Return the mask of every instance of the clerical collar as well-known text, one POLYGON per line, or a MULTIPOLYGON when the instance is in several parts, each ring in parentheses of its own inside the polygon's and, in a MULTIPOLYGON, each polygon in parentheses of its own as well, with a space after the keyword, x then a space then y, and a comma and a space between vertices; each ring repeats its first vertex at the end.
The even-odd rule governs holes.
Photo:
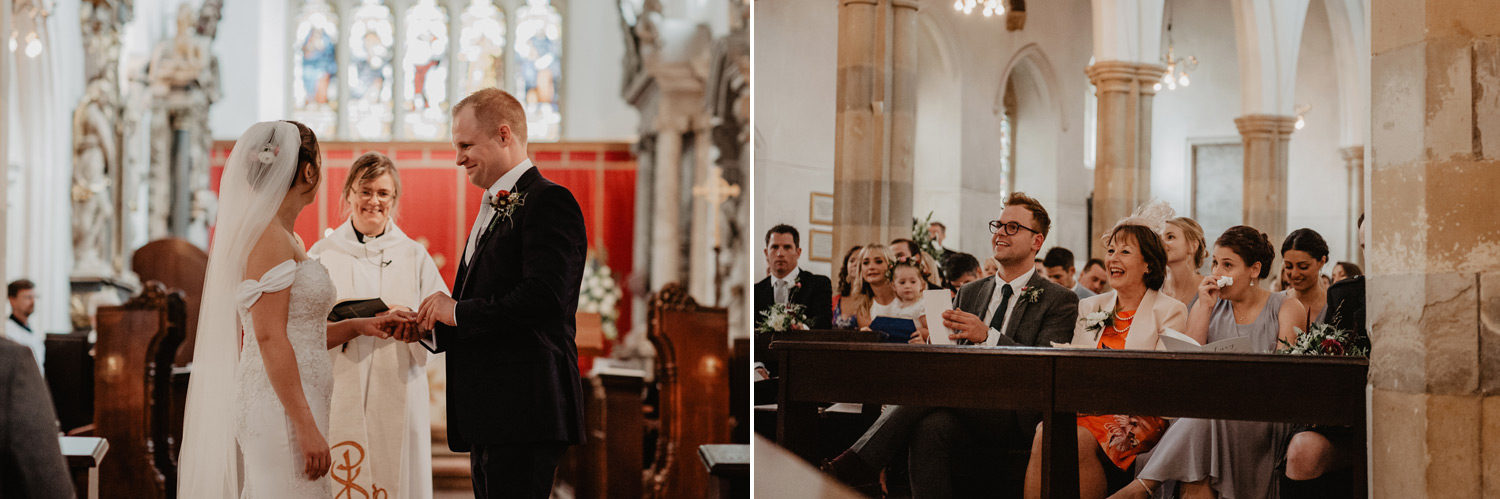
POLYGON ((382 233, 372 236, 367 236, 357 229, 355 229, 354 232, 358 241, 361 243, 366 243, 365 238, 368 237, 372 239, 378 238, 386 234, 389 231, 382 231, 382 233))
POLYGON ((10 320, 27 331, 28 332, 33 332, 31 328, 23 321, 19 319, 16 315, 12 314, 9 317, 10 320))

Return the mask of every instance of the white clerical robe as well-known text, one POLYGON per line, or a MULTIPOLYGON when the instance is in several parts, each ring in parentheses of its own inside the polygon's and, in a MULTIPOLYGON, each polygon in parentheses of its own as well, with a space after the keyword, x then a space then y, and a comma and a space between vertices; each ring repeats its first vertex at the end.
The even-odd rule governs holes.
POLYGON ((45 345, 45 334, 40 331, 29 330, 18 323, 11 317, 5 319, 4 337, 30 348, 36 361, 38 368, 43 370, 45 345))
MULTIPOLYGON (((332 448, 334 488, 335 496, 361 497, 360 490, 375 498, 380 491, 383 497, 427 499, 432 498, 431 433, 428 384, 425 367, 429 352, 418 344, 361 336, 329 351, 334 365, 334 384, 328 441, 332 448)), ((391 222, 383 235, 359 241, 351 224, 347 221, 331 234, 313 245, 308 254, 325 265, 338 292, 338 300, 380 298, 389 306, 417 310, 423 299, 433 293, 448 291, 432 258, 423 246, 409 238, 391 222)))

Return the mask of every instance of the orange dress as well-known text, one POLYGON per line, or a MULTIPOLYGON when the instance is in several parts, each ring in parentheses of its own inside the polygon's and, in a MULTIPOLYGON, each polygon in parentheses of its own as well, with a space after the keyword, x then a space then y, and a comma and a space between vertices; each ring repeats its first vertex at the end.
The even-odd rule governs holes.
MULTIPOLYGON (((1164 418, 1147 416, 1113 415, 1079 415, 1077 419, 1077 425, 1087 429, 1092 433, 1104 452, 1115 466, 1122 470, 1128 470, 1137 455, 1152 449, 1164 432, 1166 424, 1164 418)), ((1123 311, 1115 314, 1110 325, 1102 332, 1098 349, 1123 349, 1136 311, 1123 311)))

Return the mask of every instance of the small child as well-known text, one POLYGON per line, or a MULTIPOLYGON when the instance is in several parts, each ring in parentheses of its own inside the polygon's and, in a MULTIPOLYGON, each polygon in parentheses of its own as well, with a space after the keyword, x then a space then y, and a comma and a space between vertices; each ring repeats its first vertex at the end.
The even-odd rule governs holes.
POLYGON ((926 273, 917 259, 914 257, 897 261, 893 271, 892 279, 896 293, 896 299, 889 304, 883 305, 877 303, 872 305, 871 316, 876 317, 889 317, 916 320, 924 313, 922 299, 922 294, 927 288, 926 273))

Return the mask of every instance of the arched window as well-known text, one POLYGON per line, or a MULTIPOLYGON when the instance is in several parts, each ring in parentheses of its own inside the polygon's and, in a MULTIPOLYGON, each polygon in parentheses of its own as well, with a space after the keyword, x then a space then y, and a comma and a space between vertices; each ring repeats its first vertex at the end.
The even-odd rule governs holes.
POLYGON ((338 17, 327 3, 321 0, 311 0, 306 3, 297 17, 293 50, 293 118, 307 125, 320 136, 334 136, 336 131, 339 81, 336 52, 338 36, 338 17))
POLYGON ((404 120, 404 137, 422 139, 434 139, 446 136, 448 101, 448 15, 431 0, 422 0, 406 10, 404 53, 402 61, 405 81, 403 87, 405 113, 404 120))
POLYGON ((347 40, 349 57, 348 72, 351 76, 351 82, 347 117, 351 132, 343 135, 357 139, 382 139, 391 137, 391 125, 394 118, 392 103, 392 90, 394 46, 394 22, 390 9, 380 0, 364 0, 353 12, 353 19, 347 40))
POLYGON ((458 63, 462 74, 461 94, 466 95, 484 88, 499 86, 505 81, 505 52, 507 36, 507 20, 504 12, 499 10, 488 0, 472 0, 464 12, 460 38, 458 63))
POLYGON ((518 74, 514 76, 516 82, 514 86, 525 107, 528 121, 528 141, 554 141, 560 138, 560 128, 561 118, 559 100, 561 69, 562 22, 557 10, 551 6, 549 0, 527 0, 526 5, 518 9, 515 50, 518 62, 518 74))
POLYGON ((288 87, 288 114, 312 127, 319 136, 337 140, 444 140, 449 134, 449 112, 454 101, 482 88, 495 87, 509 91, 524 103, 528 117, 528 138, 532 141, 555 141, 561 139, 562 15, 550 0, 292 0, 291 5, 298 15, 289 35, 293 81, 288 87))

